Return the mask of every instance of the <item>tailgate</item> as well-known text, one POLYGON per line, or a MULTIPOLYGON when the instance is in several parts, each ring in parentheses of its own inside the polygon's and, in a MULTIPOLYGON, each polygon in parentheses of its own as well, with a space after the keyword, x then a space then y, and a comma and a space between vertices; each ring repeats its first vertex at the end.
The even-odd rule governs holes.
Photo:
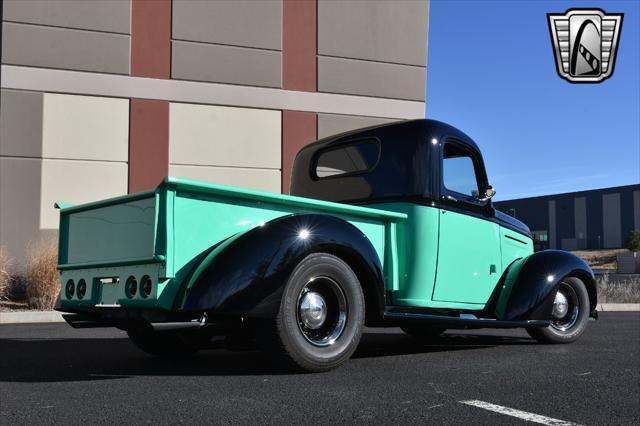
POLYGON ((175 288, 169 288, 170 279, 165 278, 164 257, 164 229, 158 229, 160 197, 154 192, 146 192, 83 205, 61 208, 60 224, 59 268, 61 272, 61 290, 60 300, 62 309, 84 309, 96 307, 131 307, 146 308, 157 307, 171 309, 175 288))
POLYGON ((61 210, 60 235, 59 269, 67 269, 81 267, 137 261, 152 260, 154 255, 154 249, 156 218, 156 197, 151 193, 144 197, 124 197, 120 200, 115 200, 108 205, 87 205, 61 210))

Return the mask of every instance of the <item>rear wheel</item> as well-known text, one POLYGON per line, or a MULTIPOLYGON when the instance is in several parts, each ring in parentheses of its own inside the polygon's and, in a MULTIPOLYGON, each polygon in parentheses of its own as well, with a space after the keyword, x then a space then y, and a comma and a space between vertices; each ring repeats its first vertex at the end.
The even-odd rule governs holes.
POLYGON ((346 263, 337 257, 326 253, 316 253, 308 256, 299 263, 289 278, 284 290, 278 315, 272 323, 258 328, 257 340, 263 347, 279 359, 300 370, 312 372, 326 371, 335 368, 343 363, 353 354, 360 340, 363 328, 365 310, 363 293, 356 275, 346 263))
POLYGON ((587 290, 585 284, 579 279, 575 277, 568 277, 561 282, 555 297, 552 313, 551 323, 548 327, 540 328, 528 328, 527 331, 533 338, 543 343, 569 343, 578 339, 582 334, 586 328, 589 317, 589 299, 587 290))
POLYGON ((142 329, 127 330, 128 337, 138 348, 151 355, 162 357, 170 357, 170 358, 191 356, 199 350, 202 346, 199 338, 179 331, 165 331, 157 332, 152 330, 142 329))

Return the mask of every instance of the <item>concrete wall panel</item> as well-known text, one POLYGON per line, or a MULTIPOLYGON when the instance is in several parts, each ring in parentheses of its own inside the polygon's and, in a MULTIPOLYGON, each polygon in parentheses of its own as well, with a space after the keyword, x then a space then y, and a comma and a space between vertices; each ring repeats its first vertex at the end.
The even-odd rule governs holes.
POLYGON ((317 139, 317 115, 312 112, 290 111, 282 111, 282 192, 288 194, 290 190, 291 176, 294 159, 298 152, 306 145, 313 142, 317 139))
POLYGON ((126 162, 128 158, 129 100, 124 99, 52 94, 46 93, 44 97, 44 117, 42 126, 43 152, 43 157, 50 158, 84 159, 97 160, 119 161, 126 162))
POLYGON ((25 158, 0 158, 0 247, 4 248, 12 259, 18 273, 23 273, 29 245, 38 241, 41 237, 39 222, 40 210, 41 160, 25 158))
POLYGON ((87 161, 55 160, 44 159, 42 163, 42 178, 40 200, 40 229, 58 229, 59 215, 57 210, 53 208, 54 202, 61 201, 73 204, 84 203, 127 194, 127 177, 128 169, 126 163, 87 161))
POLYGON ((574 223, 575 231, 574 233, 578 250, 586 248, 587 230, 587 218, 586 201, 586 197, 578 197, 574 199, 574 223))
POLYGON ((280 169, 281 165, 281 112, 265 110, 172 103, 170 107, 169 158, 172 164, 226 166, 280 169))
POLYGON ((278 0, 249 1, 247 0, 221 1, 180 0, 173 2, 173 10, 172 37, 176 39, 197 41, 229 45, 281 50, 282 7, 282 2, 278 0))
POLYGON ((55 236, 59 223, 59 212, 53 207, 54 201, 63 201, 73 203, 83 203, 125 194, 127 186, 127 163, 115 163, 37 159, 29 158, 0 158, 0 205, 2 209, 0 216, 0 246, 6 248, 15 263, 19 273, 23 272, 27 254, 30 246, 40 240, 55 236))
POLYGON ((18 65, 91 71, 120 74, 129 74, 129 65, 130 37, 125 35, 29 25, 3 22, 2 27, 2 63, 18 65))
POLYGON ((171 71, 171 16, 172 0, 157 0, 153 1, 133 0, 131 15, 131 65, 130 70, 132 76, 147 77, 157 79, 169 79, 171 71))
POLYGON ((318 5, 318 54, 360 59, 425 66, 427 54, 427 27, 429 6, 427 1, 337 1, 319 0, 318 5))
POLYGON ((2 80, 5 88, 83 94, 93 96, 111 96, 116 97, 153 99, 177 102, 235 106, 253 108, 317 112, 333 114, 344 114, 407 119, 424 118, 425 110, 425 102, 336 94, 301 92, 294 92, 265 87, 258 87, 177 80, 163 80, 84 72, 79 72, 7 65, 2 65, 2 80))
POLYGON ((275 87, 280 88, 282 84, 281 71, 281 52, 235 47, 176 41, 172 41, 172 78, 178 79, 227 83, 256 86, 275 87))
POLYGON ((603 214, 603 248, 618 248, 622 246, 621 229, 620 198, 620 193, 615 193, 613 194, 603 194, 602 198, 603 214))
POLYGON ((165 101, 142 99, 131 99, 130 105, 129 148, 129 193, 153 189, 168 175, 169 153, 169 103, 165 101))
POLYGON ((330 114, 318 114, 318 139, 330 136, 336 134, 356 129, 393 122, 398 120, 358 116, 330 114))
POLYGON ((633 198, 634 220, 634 229, 636 230, 640 230, 640 191, 634 191, 633 194, 633 198))
POLYGON ((548 203, 548 212, 549 222, 548 220, 549 225, 548 234, 549 248, 553 249, 557 248, 556 221, 556 201, 551 199, 548 203))
POLYGON ((130 33, 130 16, 131 4, 130 0, 93 0, 89 1, 65 0, 12 0, 3 2, 3 17, 4 21, 10 21, 91 30, 113 32, 126 34, 130 33))
POLYGON ((317 5, 315 1, 283 1, 282 50, 283 54, 282 59, 283 88, 288 90, 317 92, 317 5))
POLYGON ((178 165, 170 164, 169 171, 171 176, 198 180, 218 184, 227 185, 250 189, 267 191, 269 192, 280 193, 281 183, 281 174, 280 170, 235 168, 204 166, 194 166, 178 165))
POLYGON ((372 62, 366 61, 326 57, 318 57, 318 91, 322 92, 350 94, 423 101, 425 100, 425 90, 426 68, 420 67, 372 62))
POLYGON ((0 95, 0 156, 42 157, 43 93, 8 90, 1 90, 0 95))

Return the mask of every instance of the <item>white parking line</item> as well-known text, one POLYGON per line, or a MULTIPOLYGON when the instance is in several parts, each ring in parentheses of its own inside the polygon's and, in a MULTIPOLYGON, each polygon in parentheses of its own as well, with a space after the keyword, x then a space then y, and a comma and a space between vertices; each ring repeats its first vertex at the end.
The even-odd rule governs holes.
POLYGON ((467 400, 465 401, 459 401, 460 403, 476 407, 506 415, 522 419, 528 421, 546 425, 561 426, 566 426, 579 425, 576 423, 556 419, 519 410, 477 400, 467 400))

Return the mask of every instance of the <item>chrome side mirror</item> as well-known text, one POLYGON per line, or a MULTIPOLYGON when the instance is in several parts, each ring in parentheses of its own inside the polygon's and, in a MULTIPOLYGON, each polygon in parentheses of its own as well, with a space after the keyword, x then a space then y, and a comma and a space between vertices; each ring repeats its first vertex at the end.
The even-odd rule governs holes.
POLYGON ((484 197, 480 198, 478 198, 478 201, 483 202, 489 201, 496 193, 496 192, 490 184, 485 191, 484 197))

